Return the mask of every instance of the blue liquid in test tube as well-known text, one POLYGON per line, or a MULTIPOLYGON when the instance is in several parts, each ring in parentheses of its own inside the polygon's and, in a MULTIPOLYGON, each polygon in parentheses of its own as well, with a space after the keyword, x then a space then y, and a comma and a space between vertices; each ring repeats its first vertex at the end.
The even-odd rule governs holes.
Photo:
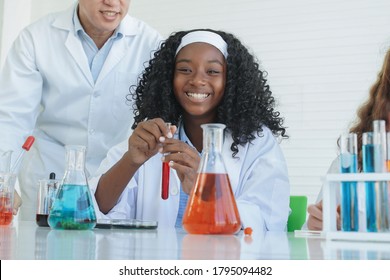
MULTIPOLYGON (((376 201, 375 186, 375 182, 365 182, 366 200, 366 212, 367 232, 377 232, 376 217, 376 201)), ((373 132, 367 132, 363 133, 362 157, 363 173, 374 173, 374 153, 373 136, 373 132)))
MULTIPOLYGON (((358 231, 358 203, 357 186, 357 182, 341 182, 341 226, 343 231, 358 231)), ((341 173, 357 173, 357 136, 354 132, 349 134, 341 137, 341 153, 340 157, 341 163, 341 173)))

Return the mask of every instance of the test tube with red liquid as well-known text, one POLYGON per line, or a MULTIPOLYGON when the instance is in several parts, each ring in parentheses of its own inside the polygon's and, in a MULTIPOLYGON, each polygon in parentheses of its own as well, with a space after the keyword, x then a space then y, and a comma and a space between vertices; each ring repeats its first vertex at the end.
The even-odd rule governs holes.
MULTIPOLYGON (((169 162, 165 162, 165 160, 162 164, 162 181, 161 198, 164 200, 168 199, 169 195, 169 177, 170 171, 169 162)), ((170 123, 166 123, 166 125, 169 132, 170 130, 170 123)))

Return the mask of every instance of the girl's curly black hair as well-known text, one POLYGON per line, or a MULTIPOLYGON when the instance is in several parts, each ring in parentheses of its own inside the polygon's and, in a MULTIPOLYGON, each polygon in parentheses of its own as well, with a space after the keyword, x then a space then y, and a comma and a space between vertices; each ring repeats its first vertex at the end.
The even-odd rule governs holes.
POLYGON ((137 86, 127 98, 135 100, 134 109, 135 115, 133 129, 141 122, 148 119, 161 118, 165 121, 177 125, 182 116, 182 108, 176 100, 173 90, 173 80, 175 64, 175 54, 183 36, 192 31, 203 30, 219 34, 227 44, 228 48, 226 85, 223 99, 217 110, 217 117, 215 121, 226 125, 226 129, 231 132, 233 140, 231 147, 234 156, 238 153, 238 145, 243 145, 255 139, 255 132, 261 137, 262 125, 267 126, 275 136, 281 136, 288 139, 279 111, 275 111, 275 101, 265 78, 266 73, 260 70, 256 59, 240 41, 233 35, 225 32, 208 29, 198 29, 187 31, 182 31, 174 33, 163 42, 160 49, 156 52, 145 69, 137 86))

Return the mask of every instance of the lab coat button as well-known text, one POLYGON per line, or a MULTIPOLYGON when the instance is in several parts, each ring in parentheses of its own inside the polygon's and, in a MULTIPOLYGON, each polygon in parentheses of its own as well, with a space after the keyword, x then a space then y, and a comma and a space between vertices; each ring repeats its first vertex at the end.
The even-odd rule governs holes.
POLYGON ((95 131, 94 129, 90 129, 89 133, 92 135, 96 132, 95 131))

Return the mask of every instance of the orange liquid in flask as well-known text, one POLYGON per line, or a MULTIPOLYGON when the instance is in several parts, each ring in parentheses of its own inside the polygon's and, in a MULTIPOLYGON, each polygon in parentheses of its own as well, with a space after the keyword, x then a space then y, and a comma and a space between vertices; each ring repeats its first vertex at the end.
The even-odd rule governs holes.
POLYGON ((235 234, 240 229, 241 225, 238 211, 227 174, 201 173, 198 176, 195 187, 188 203, 183 219, 183 227, 188 233, 197 234, 235 234))

